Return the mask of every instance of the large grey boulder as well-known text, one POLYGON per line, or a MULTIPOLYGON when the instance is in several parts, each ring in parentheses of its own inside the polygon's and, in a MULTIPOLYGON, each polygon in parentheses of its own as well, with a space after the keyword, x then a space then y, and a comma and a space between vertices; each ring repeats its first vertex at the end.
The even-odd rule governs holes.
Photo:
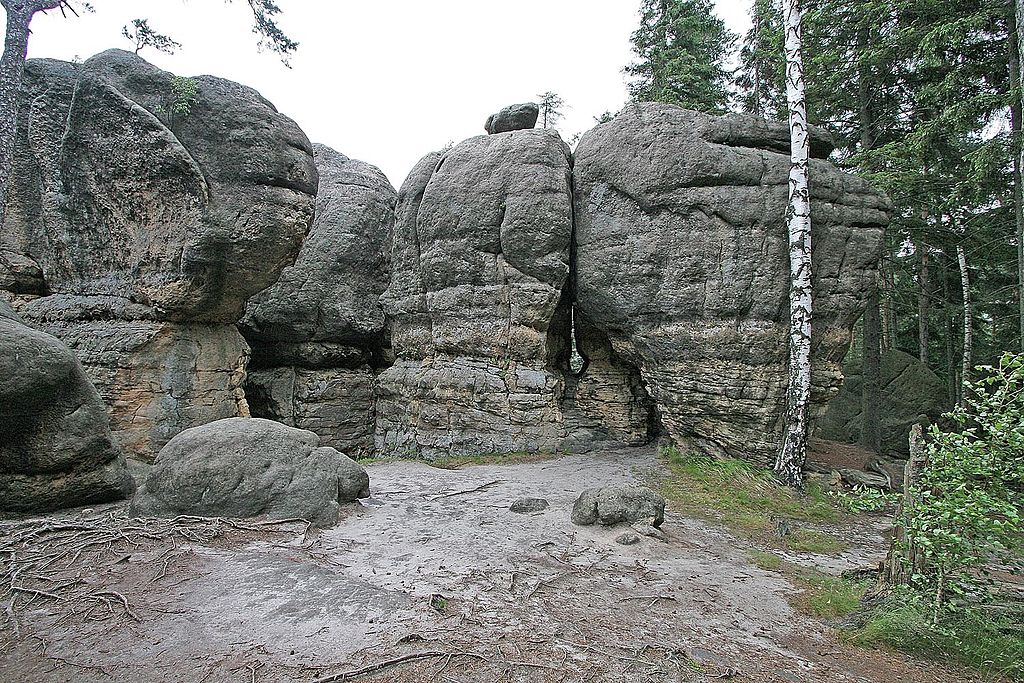
MULTIPOLYGON (((786 215, 789 163, 785 126, 746 116, 715 117, 663 104, 628 105, 614 120, 585 133, 575 153, 576 279, 577 334, 590 328, 604 335, 617 362, 635 369, 655 405, 662 427, 677 444, 767 462, 773 459, 784 416, 787 358, 789 265, 786 215)), ((840 362, 876 277, 883 230, 892 207, 888 200, 860 178, 842 173, 823 159, 811 159, 815 315, 813 396, 815 416, 842 381, 840 362)), ((815 153, 827 154, 829 140, 815 132, 815 153)))
POLYGON ((369 495, 369 477, 362 467, 334 448, 321 446, 317 434, 260 418, 231 418, 188 429, 170 440, 160 452, 148 477, 132 501, 131 514, 138 516, 172 517, 180 514, 214 517, 285 519, 300 518, 322 526, 337 522, 341 505, 369 495))
POLYGON ((27 326, 4 302, 0 301, 0 511, 38 512, 120 499, 129 496, 134 486, 121 453, 112 440, 105 408, 73 352, 57 338, 27 326))
POLYGON ((0 233, 0 281, 24 317, 71 344, 110 407, 114 434, 131 456, 150 460, 173 432, 221 417, 248 414, 240 387, 249 349, 234 328, 248 298, 276 281, 282 269, 294 260, 312 218, 317 179, 310 143, 297 125, 251 88, 208 75, 184 80, 154 67, 132 53, 111 49, 80 64, 30 59, 19 95, 18 133, 6 221, 0 233))
POLYGON ((314 145, 314 156, 320 180, 313 225, 293 266, 286 267, 275 284, 251 298, 240 328, 252 348, 252 362, 245 387, 252 415, 273 419, 317 433, 324 443, 354 454, 368 454, 373 448, 374 406, 372 383, 376 369, 390 363, 390 346, 380 297, 388 283, 391 239, 397 193, 380 170, 322 145, 314 145))
POLYGON ((588 489, 582 492, 575 502, 571 516, 572 522, 577 525, 591 525, 596 523, 607 526, 623 523, 627 524, 644 523, 656 528, 661 526, 664 520, 665 500, 661 495, 646 487, 625 485, 588 489))
POLYGON ((494 134, 534 128, 539 115, 539 106, 535 103, 521 103, 508 106, 489 116, 485 124, 485 129, 488 134, 494 134))
MULTIPOLYGON (((880 361, 879 404, 878 412, 881 424, 881 452, 909 458, 909 434, 912 425, 934 423, 949 408, 946 388, 942 380, 929 368, 915 357, 902 351, 891 349, 882 353, 880 361)), ((861 435, 862 423, 862 398, 863 382, 860 363, 845 365, 846 378, 836 398, 830 402, 827 411, 818 425, 817 435, 823 438, 848 443, 858 443, 861 435)))
POLYGON ((569 268, 572 221, 569 149, 553 130, 521 130, 506 135, 473 137, 442 154, 430 154, 418 163, 400 188, 392 258, 392 280, 382 300, 392 321, 392 343, 398 360, 377 378, 377 450, 382 453, 432 457, 454 453, 494 453, 558 448, 566 434, 560 400, 565 388, 561 367, 567 364, 569 332, 569 268))

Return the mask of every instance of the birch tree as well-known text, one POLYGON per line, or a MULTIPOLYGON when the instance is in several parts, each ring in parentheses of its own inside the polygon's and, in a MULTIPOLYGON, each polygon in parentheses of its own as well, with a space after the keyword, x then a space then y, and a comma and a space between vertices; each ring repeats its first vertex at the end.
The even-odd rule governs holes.
POLYGON ((799 0, 785 0, 784 12, 787 98, 791 138, 791 166, 789 182, 789 206, 787 212, 787 225, 789 238, 790 290, 789 376, 784 437, 774 468, 776 474, 782 482, 798 488, 802 486, 804 465, 807 451, 808 429, 807 417, 811 382, 811 332, 812 298, 810 198, 808 173, 809 161, 809 141, 801 42, 801 9, 799 0))

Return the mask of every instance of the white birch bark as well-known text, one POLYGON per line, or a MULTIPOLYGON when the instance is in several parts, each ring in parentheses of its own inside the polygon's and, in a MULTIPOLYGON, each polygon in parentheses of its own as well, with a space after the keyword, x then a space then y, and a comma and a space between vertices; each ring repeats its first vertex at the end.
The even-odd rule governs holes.
MULTIPOLYGON (((969 287, 969 272, 964 249, 962 245, 957 245, 957 254, 961 279, 963 306, 963 342, 961 364, 961 388, 969 381, 972 362, 973 346, 972 319, 972 306, 969 287)), ((961 404, 964 398, 964 392, 962 388, 958 394, 961 404)))
POLYGON ((782 482, 798 488, 802 486, 804 465, 807 451, 808 429, 807 417, 811 383, 811 332, 812 298, 810 198, 808 177, 809 141, 801 44, 801 9, 799 0, 785 0, 784 11, 787 95, 791 136, 791 164, 787 224, 789 237, 790 281, 789 381, 783 442, 775 464, 775 473, 782 482))

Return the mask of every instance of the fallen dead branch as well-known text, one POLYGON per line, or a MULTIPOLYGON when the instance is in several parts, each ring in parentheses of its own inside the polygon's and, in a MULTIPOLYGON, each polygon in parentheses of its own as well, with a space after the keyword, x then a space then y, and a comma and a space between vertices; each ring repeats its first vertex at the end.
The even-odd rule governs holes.
POLYGON ((412 653, 379 662, 356 669, 334 674, 316 679, 313 683, 332 683, 349 680, 364 675, 377 672, 387 668, 411 661, 434 658, 446 658, 446 663, 453 657, 469 657, 481 660, 485 660, 484 656, 474 653, 466 652, 428 651, 426 652, 412 653))
POLYGON ((431 501, 437 500, 443 498, 459 496, 484 490, 497 484, 502 483, 502 480, 494 480, 470 489, 461 490, 439 494, 428 498, 431 501))

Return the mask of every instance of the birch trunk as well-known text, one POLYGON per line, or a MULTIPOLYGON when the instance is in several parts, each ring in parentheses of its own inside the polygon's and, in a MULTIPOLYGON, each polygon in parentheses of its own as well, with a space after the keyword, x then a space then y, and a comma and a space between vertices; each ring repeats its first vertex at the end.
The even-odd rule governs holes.
POLYGON ((775 465, 775 473, 782 482, 798 488, 802 486, 804 465, 807 451, 808 426, 807 419, 811 380, 811 326, 812 304, 810 200, 808 173, 809 150, 804 77, 801 50, 801 10, 799 0, 786 0, 784 8, 787 95, 791 136, 791 164, 787 218, 790 264, 790 293, 789 378, 784 438, 775 465))
POLYGON ((963 301, 963 341, 961 363, 960 391, 958 392, 959 402, 963 402, 964 394, 962 387, 969 381, 970 376, 973 341, 972 328, 972 309, 969 286, 969 272, 965 253, 963 245, 957 245, 957 254, 959 266, 963 301))
POLYGON ((23 75, 27 53, 30 23, 36 13, 64 5, 66 0, 0 0, 7 14, 4 50, 0 62, 0 227, 5 221, 7 192, 13 161, 17 123, 17 98, 23 75))
MULTIPOLYGON (((1017 253, 1019 348, 1024 352, 1024 185, 1022 185, 1022 169, 1024 169, 1024 147, 1021 143, 1022 114, 1024 106, 1020 98, 1013 98, 1011 102, 1011 129, 1014 143, 1013 174, 1014 194, 1014 213, 1016 232, 1017 253)), ((1024 20, 1024 0, 1016 0, 1015 11, 1011 25, 1009 52, 1009 65, 1012 84, 1021 88, 1022 97, 1024 97, 1024 76, 1021 72, 1020 60, 1024 50, 1024 37, 1020 28, 1024 20)))

